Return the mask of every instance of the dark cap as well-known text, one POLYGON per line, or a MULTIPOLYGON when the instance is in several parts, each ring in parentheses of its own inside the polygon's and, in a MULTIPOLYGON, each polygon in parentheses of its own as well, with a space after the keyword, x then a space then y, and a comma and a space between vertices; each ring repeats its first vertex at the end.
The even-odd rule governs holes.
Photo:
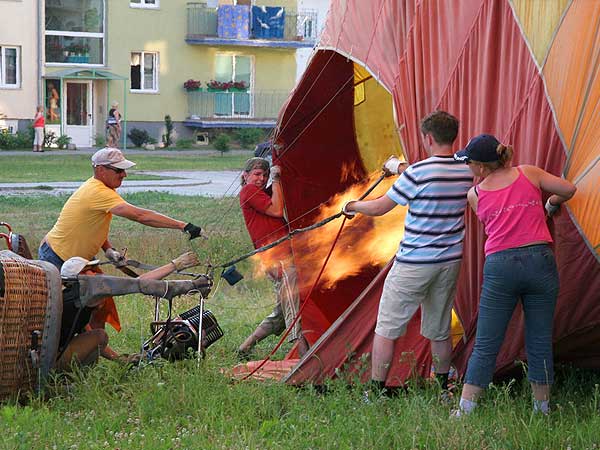
POLYGON ((472 160, 479 162, 492 162, 499 161, 499 156, 497 152, 497 148, 500 143, 494 136, 486 134, 481 134, 471 139, 465 148, 454 154, 454 159, 460 161, 467 163, 472 160))

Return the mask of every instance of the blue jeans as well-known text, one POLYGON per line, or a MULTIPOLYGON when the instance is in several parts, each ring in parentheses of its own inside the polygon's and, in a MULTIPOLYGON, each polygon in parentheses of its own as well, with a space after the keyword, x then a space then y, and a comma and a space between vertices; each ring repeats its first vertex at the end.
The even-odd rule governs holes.
POLYGON ((44 261, 50 262, 54 265, 60 270, 64 262, 53 250, 45 240, 40 246, 38 250, 38 259, 44 261))
POLYGON ((552 331, 554 311, 559 288, 558 274, 553 254, 549 246, 544 244, 504 250, 487 256, 484 265, 484 276, 479 308, 475 346, 469 361, 465 379, 465 383, 485 388, 491 383, 496 363, 496 359, 504 339, 507 327, 519 299, 522 303, 525 320, 525 341, 528 364, 528 378, 531 382, 539 384, 552 384, 554 380, 552 345, 552 331))

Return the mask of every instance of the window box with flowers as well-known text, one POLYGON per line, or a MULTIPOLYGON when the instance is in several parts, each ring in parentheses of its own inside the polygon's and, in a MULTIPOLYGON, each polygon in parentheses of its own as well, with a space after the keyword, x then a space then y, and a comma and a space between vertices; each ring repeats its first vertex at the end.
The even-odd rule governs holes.
POLYGON ((234 81, 229 88, 230 93, 231 92, 247 92, 248 90, 248 84, 244 81, 234 81))
POLYGON ((190 80, 185 81, 183 85, 184 89, 189 92, 196 91, 200 91, 202 90, 201 85, 201 81, 192 79, 188 79, 190 80))
POLYGON ((232 86, 232 82, 222 82, 220 81, 212 80, 207 83, 207 90, 210 92, 221 92, 226 91, 232 86))
POLYGON ((248 84, 244 81, 228 81, 224 82, 212 80, 206 84, 209 92, 224 92, 222 91, 231 92, 248 92, 248 84))

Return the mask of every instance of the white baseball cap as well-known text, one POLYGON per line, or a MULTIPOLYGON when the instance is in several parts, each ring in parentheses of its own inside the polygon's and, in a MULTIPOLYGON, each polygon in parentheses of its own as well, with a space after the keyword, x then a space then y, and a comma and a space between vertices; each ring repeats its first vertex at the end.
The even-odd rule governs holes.
POLYGON ((92 157, 92 162, 94 167, 108 165, 120 169, 127 169, 136 165, 136 164, 126 159, 123 154, 119 149, 115 148, 106 147, 97 151, 92 157))
POLYGON ((90 261, 84 258, 80 257, 74 257, 67 259, 63 264, 61 268, 61 278, 76 278, 81 271, 87 266, 95 265, 99 263, 99 260, 94 260, 90 261))

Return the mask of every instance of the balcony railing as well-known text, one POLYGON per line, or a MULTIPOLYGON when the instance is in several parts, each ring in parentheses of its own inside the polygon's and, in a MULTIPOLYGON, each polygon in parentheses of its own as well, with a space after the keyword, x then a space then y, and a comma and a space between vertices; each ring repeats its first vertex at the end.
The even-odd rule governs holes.
POLYGON ((215 92, 192 91, 188 93, 188 116, 190 120, 223 119, 241 120, 250 119, 270 119, 275 120, 278 116, 279 111, 289 95, 288 91, 269 91, 235 92, 219 91, 215 92))
POLYGON ((244 29, 237 29, 238 35, 245 36, 233 38, 219 35, 219 20, 218 9, 207 7, 205 3, 187 3, 187 31, 186 42, 194 44, 210 44, 260 46, 285 47, 312 47, 317 39, 317 12, 313 10, 295 11, 286 11, 283 20, 283 34, 278 37, 265 36, 264 30, 253 30, 252 25, 253 21, 251 15, 248 22, 241 25, 244 29))

